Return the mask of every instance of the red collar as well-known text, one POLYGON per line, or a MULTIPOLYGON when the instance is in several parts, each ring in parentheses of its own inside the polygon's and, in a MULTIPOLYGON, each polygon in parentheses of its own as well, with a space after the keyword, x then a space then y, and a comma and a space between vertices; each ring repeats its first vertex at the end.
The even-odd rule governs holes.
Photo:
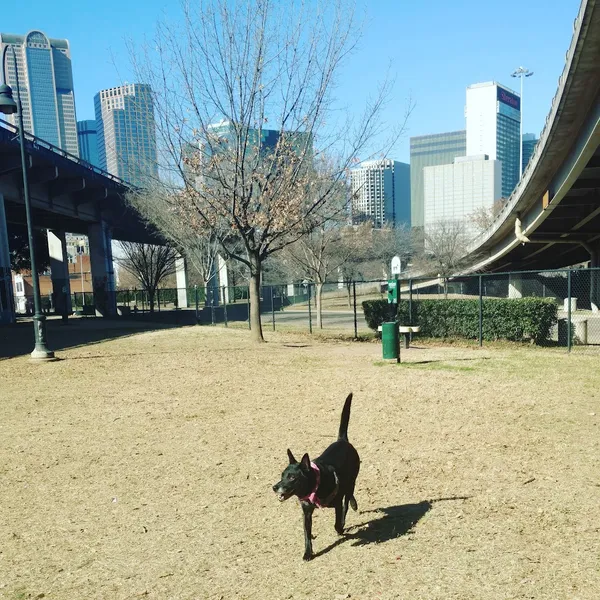
POLYGON ((319 468, 315 463, 311 461, 311 467, 315 475, 315 485, 312 491, 306 496, 299 498, 299 500, 308 502, 320 508, 327 507, 329 503, 337 494, 339 487, 337 475, 334 471, 335 487, 332 493, 327 498, 322 501, 317 497, 317 493, 320 483, 320 472, 319 468))

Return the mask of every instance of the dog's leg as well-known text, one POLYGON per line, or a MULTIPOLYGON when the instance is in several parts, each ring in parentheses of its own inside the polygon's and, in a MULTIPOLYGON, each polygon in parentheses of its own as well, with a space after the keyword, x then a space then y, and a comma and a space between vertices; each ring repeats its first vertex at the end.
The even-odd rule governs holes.
POLYGON ((345 517, 344 511, 342 503, 342 498, 341 496, 337 502, 336 501, 335 508, 335 529, 338 534, 341 535, 343 534, 345 517))
POLYGON ((353 482, 349 488, 348 492, 344 495, 344 503, 342 523, 342 530, 345 526, 345 522, 348 510, 349 504, 352 505, 353 510, 357 510, 357 504, 355 499, 353 495, 354 493, 355 482, 353 482))
POLYGON ((313 556, 312 543, 312 515, 314 511, 314 505, 308 502, 301 502, 304 516, 304 526, 305 548, 303 559, 306 561, 311 560, 313 556))

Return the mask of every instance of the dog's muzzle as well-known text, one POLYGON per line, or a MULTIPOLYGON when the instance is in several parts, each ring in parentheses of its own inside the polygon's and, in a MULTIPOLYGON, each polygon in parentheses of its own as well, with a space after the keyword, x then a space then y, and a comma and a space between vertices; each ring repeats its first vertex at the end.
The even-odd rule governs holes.
POLYGON ((292 492, 287 492, 281 488, 280 484, 275 484, 272 489, 278 496, 279 501, 282 502, 288 499, 294 493, 292 492))

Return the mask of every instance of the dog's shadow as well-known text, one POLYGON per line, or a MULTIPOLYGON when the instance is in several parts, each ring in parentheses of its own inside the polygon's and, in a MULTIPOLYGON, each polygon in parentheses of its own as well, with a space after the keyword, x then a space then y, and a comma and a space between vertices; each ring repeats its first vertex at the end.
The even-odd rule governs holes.
POLYGON ((443 498, 422 501, 418 503, 393 506, 361 512, 361 515, 372 514, 378 515, 371 520, 348 527, 343 536, 327 547, 315 554, 315 558, 325 554, 343 543, 351 542, 353 546, 360 546, 375 543, 381 543, 395 539, 409 533, 416 525, 431 509, 434 503, 449 500, 464 500, 469 497, 458 496, 449 498, 443 498))

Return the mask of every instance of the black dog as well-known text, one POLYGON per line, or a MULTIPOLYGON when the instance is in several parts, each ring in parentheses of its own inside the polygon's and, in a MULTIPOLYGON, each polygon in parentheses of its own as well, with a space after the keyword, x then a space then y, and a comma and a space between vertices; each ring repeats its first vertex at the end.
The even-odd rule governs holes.
POLYGON ((349 504, 356 512, 357 504, 354 495, 355 482, 360 469, 360 458, 354 447, 349 443, 347 433, 352 397, 350 393, 345 402, 341 418, 338 440, 332 444, 312 463, 306 453, 298 464, 289 448, 287 452, 290 464, 284 471, 280 482, 274 485, 273 489, 279 496, 281 502, 296 494, 300 500, 304 515, 305 550, 303 558, 308 561, 313 557, 312 544, 312 515, 315 507, 334 507, 336 515, 335 522, 335 529, 341 535, 344 529, 345 520, 349 504))

